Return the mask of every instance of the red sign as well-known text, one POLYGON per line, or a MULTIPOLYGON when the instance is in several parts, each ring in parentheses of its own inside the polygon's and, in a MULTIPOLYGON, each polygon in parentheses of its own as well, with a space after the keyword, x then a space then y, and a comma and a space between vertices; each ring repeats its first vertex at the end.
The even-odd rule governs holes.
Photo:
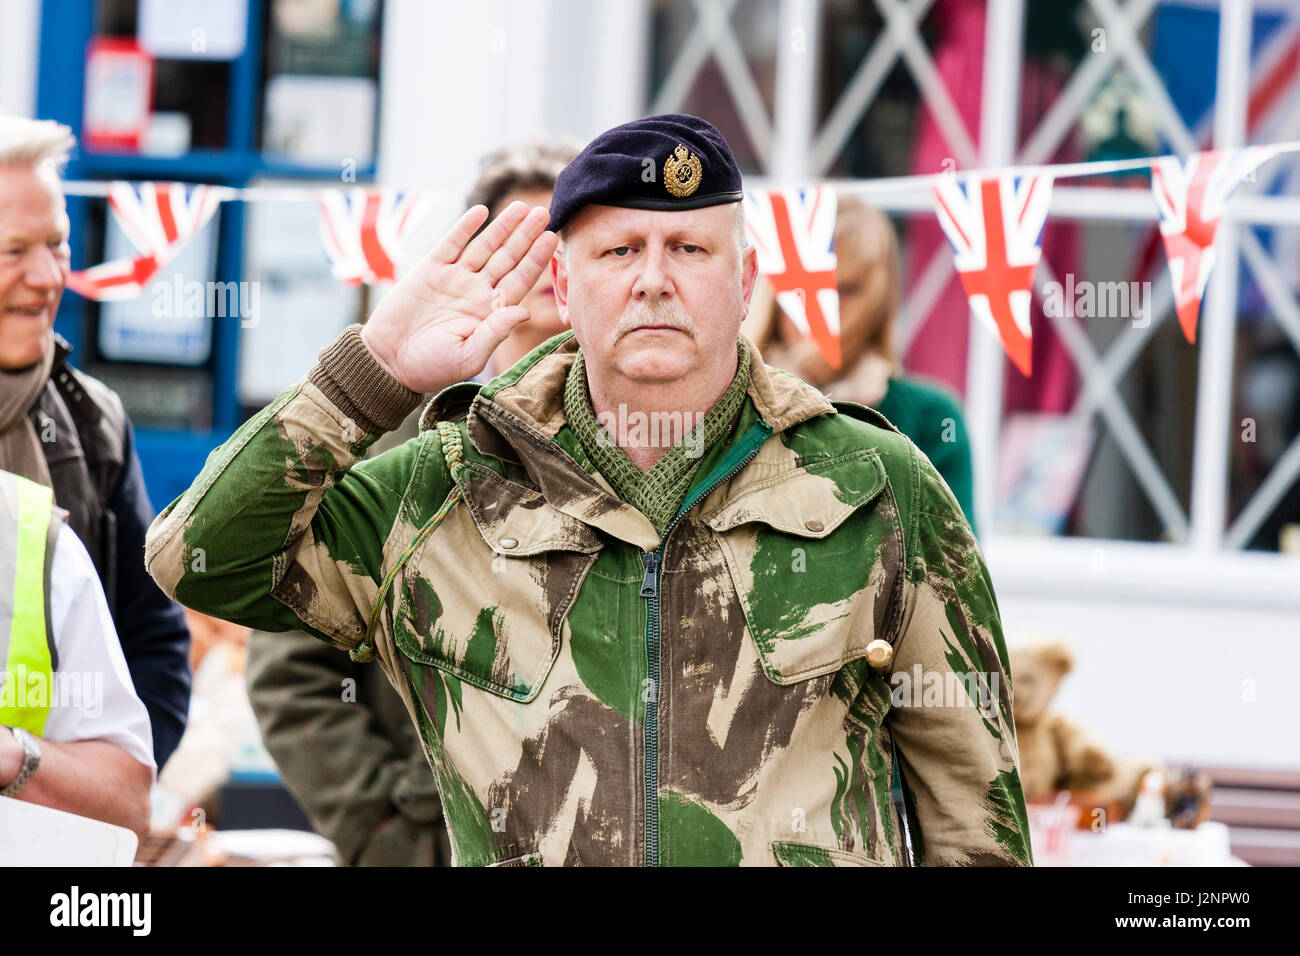
POLYGON ((139 150, 149 125, 152 110, 154 65, 152 57, 131 38, 95 37, 88 46, 87 55, 83 136, 85 144, 90 150, 139 150))

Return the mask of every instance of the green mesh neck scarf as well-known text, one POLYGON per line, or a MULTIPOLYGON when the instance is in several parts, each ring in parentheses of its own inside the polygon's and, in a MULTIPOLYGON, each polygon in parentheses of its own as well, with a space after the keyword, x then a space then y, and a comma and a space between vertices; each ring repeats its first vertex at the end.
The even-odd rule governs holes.
POLYGON ((579 349, 567 377, 564 396, 565 415, 584 450, 620 498, 646 515, 661 535, 666 531, 692 484, 699 465, 709 450, 731 433, 745 396, 749 379, 750 355, 745 339, 737 337, 738 369, 732 383, 693 431, 682 437, 645 473, 605 434, 597 419, 588 389, 583 353, 579 349))

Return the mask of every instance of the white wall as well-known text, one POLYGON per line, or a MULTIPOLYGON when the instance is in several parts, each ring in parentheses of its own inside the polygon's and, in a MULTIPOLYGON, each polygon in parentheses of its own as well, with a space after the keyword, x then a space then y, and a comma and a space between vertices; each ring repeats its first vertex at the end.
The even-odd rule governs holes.
POLYGON ((639 117, 644 98, 646 0, 480 0, 474 3, 427 2, 423 0, 390 0, 384 10, 378 176, 386 184, 445 190, 448 194, 443 224, 461 210, 464 196, 478 174, 480 157, 496 148, 536 134, 567 135, 585 140, 607 127, 639 117))
POLYGON ((33 116, 36 104, 36 74, 38 57, 40 6, 38 0, 0 0, 0 115, 33 116))
POLYGON ((1078 540, 1032 541, 994 537, 986 549, 1009 646, 1040 638, 1063 639, 1072 646, 1077 662, 1055 701, 1056 708, 1092 732, 1118 756, 1148 755, 1194 763, 1300 769, 1300 694, 1294 682, 1300 673, 1300 559, 1261 554, 1230 554, 1204 560, 1176 546, 1078 540))

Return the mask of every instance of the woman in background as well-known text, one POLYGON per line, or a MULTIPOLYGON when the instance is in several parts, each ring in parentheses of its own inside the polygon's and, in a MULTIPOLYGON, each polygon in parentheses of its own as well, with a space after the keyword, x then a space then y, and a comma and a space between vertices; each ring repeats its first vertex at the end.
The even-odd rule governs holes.
POLYGON ((959 398, 943 385, 903 374, 893 347, 894 323, 901 299, 901 276, 897 239, 892 224, 883 213, 853 196, 839 197, 835 237, 841 335, 842 369, 833 368, 810 338, 805 337, 776 304, 767 283, 761 283, 741 332, 758 346, 765 362, 793 373, 835 400, 855 402, 877 409, 924 452, 948 484, 974 530, 973 505, 973 478, 970 448, 959 398))

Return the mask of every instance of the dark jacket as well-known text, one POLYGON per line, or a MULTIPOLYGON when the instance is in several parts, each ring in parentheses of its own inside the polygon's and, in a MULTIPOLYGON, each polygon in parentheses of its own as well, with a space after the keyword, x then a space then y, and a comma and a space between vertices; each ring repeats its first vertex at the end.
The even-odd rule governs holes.
POLYGON ((247 674, 250 698, 267 748, 279 767, 284 783, 306 809, 318 831, 334 842, 345 865, 448 866, 452 858, 436 784, 402 701, 378 668, 355 663, 346 655, 303 632, 271 633, 255 631, 250 635, 247 674))
POLYGON ((56 336, 56 355, 49 380, 28 414, 41 437, 56 502, 69 512, 68 522, 87 548, 98 571, 135 689, 149 713, 156 764, 160 770, 177 746, 186 724, 190 697, 189 634, 182 608, 167 598, 148 574, 143 563, 145 534, 154 516, 134 447, 134 431, 117 395, 104 384, 67 364, 69 346, 56 336))

